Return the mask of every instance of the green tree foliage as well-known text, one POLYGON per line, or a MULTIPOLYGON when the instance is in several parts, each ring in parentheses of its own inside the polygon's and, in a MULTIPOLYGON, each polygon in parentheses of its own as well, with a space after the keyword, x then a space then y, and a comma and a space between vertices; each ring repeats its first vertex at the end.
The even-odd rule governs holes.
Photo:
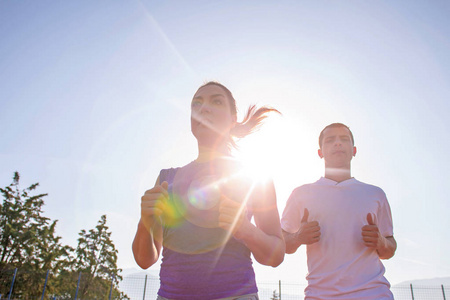
POLYGON ((45 294, 60 299, 73 299, 76 290, 79 272, 82 279, 78 294, 80 298, 89 299, 108 299, 112 282, 114 286, 112 295, 113 299, 128 298, 116 288, 122 277, 118 274, 122 271, 117 266, 117 251, 111 239, 111 233, 106 225, 106 215, 102 216, 96 227, 88 232, 83 229, 79 234, 78 246, 76 250, 60 243, 61 237, 56 236, 55 230, 57 222, 43 216, 44 194, 33 195, 39 184, 34 184, 25 189, 21 190, 19 186, 20 174, 15 171, 12 184, 0 190, 3 200, 0 204, 0 294, 5 294, 9 289, 14 268, 18 268, 13 294, 17 298, 33 299, 41 297, 47 271, 50 271, 45 294))
POLYGON ((55 235, 56 221, 51 221, 43 215, 44 198, 47 194, 32 195, 39 183, 33 184, 22 191, 19 186, 20 175, 15 171, 12 183, 8 186, 0 189, 3 199, 0 205, 0 272, 4 273, 17 267, 19 270, 14 288, 16 295, 38 296, 40 292, 38 287, 43 283, 47 270, 54 273, 70 265, 69 254, 72 249, 68 246, 63 246, 60 242, 61 238, 55 235))
POLYGON ((111 239, 111 233, 106 225, 106 215, 102 215, 96 227, 88 231, 82 229, 79 234, 78 245, 76 249, 75 269, 81 272, 83 281, 80 287, 80 294, 82 298, 93 298, 99 295, 104 295, 110 288, 111 280, 116 287, 122 278, 119 274, 122 270, 117 268, 117 256, 118 252, 115 248, 115 246, 111 239))
POLYGON ((36 229, 36 225, 45 222, 39 215, 43 202, 42 198, 48 194, 42 194, 30 197, 29 192, 33 191, 39 184, 34 184, 27 188, 21 191, 19 188, 19 175, 16 171, 13 178, 13 183, 5 188, 0 188, 2 194, 4 199, 0 207, 1 214, 0 219, 1 232, 0 233, 0 271, 16 266, 20 267, 23 264, 27 262, 21 259, 32 251, 32 244, 37 238, 33 233, 36 229))

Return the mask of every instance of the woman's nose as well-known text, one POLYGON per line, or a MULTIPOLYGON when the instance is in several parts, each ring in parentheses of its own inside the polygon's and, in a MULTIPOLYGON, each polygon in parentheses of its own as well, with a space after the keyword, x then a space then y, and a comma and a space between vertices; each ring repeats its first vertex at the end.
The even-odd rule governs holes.
POLYGON ((210 108, 208 104, 207 103, 203 103, 200 109, 200 113, 208 113, 210 112, 210 108))

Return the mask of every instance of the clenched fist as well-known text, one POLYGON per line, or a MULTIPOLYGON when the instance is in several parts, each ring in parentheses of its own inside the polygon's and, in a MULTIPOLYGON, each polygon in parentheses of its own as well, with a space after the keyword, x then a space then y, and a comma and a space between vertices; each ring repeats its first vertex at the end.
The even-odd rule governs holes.
POLYGON ((160 218, 164 210, 169 197, 168 192, 168 182, 164 181, 159 185, 157 185, 151 189, 146 191, 145 193, 141 198, 141 220, 146 228, 149 232, 154 225, 157 218, 160 218))
POLYGON ((245 203, 236 202, 222 195, 219 206, 219 227, 229 231, 238 238, 244 233, 246 225, 248 225, 249 222, 246 216, 246 208, 245 203))

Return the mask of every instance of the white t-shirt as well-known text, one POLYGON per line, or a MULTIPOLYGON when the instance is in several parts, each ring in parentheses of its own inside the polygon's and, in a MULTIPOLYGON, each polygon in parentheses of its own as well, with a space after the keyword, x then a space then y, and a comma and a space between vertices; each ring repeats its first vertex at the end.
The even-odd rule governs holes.
POLYGON ((393 228, 390 208, 384 192, 378 187, 363 183, 353 178, 339 183, 323 177, 314 183, 301 186, 294 190, 288 200, 281 219, 281 226, 286 232, 293 233, 298 231, 304 212, 304 208, 308 208, 309 214, 308 222, 318 221, 321 229, 320 241, 314 244, 307 245, 308 285, 305 291, 305 299, 393 299, 389 283, 384 276, 385 269, 376 251, 365 246, 361 234, 362 227, 367 224, 367 214, 372 213, 379 228, 380 232, 383 236, 393 236, 393 228))

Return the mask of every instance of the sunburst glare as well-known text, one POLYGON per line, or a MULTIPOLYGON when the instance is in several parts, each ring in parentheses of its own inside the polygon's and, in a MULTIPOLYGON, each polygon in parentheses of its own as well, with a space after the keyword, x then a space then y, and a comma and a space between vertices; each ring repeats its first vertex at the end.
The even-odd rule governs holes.
POLYGON ((234 155, 243 165, 243 172, 250 178, 256 181, 266 181, 272 178, 280 166, 278 165, 279 157, 282 152, 285 145, 284 141, 282 141, 283 129, 283 123, 278 116, 271 116, 262 127, 261 130, 245 138, 238 143, 239 148, 234 155))

